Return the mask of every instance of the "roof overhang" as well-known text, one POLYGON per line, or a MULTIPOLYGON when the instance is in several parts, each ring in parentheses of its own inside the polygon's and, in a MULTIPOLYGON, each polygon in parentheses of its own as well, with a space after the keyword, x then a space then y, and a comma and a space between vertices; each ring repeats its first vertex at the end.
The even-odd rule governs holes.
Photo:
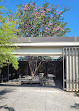
POLYGON ((13 46, 26 47, 79 47, 79 42, 43 42, 45 43, 41 42, 43 43, 18 43, 12 44, 9 46, 13 46))

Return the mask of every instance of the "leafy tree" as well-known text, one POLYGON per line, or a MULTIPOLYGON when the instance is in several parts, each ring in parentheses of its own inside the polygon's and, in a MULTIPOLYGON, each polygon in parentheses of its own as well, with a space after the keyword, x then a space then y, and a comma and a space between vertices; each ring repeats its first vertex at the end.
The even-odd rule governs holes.
POLYGON ((63 36, 68 32, 70 32, 69 28, 67 28, 65 27, 67 23, 62 20, 64 19, 62 14, 68 10, 69 10, 66 6, 63 11, 58 9, 59 5, 53 6, 55 5, 51 5, 50 8, 48 3, 43 4, 42 7, 36 7, 36 3, 35 2, 31 2, 29 3, 28 3, 24 6, 21 5, 21 4, 17 6, 18 8, 18 13, 20 13, 19 20, 20 20, 19 25, 18 29, 19 28, 21 29, 20 33, 16 33, 20 36, 29 37, 33 37, 42 36, 47 37, 52 36, 50 37, 55 36, 63 36))
POLYGON ((15 22, 13 19, 7 18, 8 17, 3 14, 6 12, 2 13, 4 11, 1 11, 6 9, 2 6, 0 6, 0 68, 1 68, 6 65, 8 64, 12 64, 12 65, 17 71, 18 67, 18 63, 17 60, 13 54, 11 54, 14 50, 14 48, 9 46, 12 44, 11 40, 16 37, 16 31, 20 31, 19 30, 15 28, 17 24, 17 19, 15 22))

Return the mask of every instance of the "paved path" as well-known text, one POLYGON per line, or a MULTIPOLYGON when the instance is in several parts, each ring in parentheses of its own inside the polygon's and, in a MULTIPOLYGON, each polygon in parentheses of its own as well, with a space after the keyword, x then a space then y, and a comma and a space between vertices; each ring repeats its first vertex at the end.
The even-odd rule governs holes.
POLYGON ((79 97, 77 97, 73 94, 75 93, 64 92, 63 90, 54 88, 38 87, 27 87, 15 86, 17 87, 13 86, 0 86, 0 111, 79 111, 79 97))

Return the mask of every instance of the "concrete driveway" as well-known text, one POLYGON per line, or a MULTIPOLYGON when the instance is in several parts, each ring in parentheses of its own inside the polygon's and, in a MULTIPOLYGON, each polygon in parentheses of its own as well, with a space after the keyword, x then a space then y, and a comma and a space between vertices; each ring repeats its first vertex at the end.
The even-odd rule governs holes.
POLYGON ((0 86, 0 111, 79 111, 79 97, 75 96, 75 94, 70 92, 66 92, 62 90, 57 88, 41 87, 35 87, 17 86, 1 85, 0 86))

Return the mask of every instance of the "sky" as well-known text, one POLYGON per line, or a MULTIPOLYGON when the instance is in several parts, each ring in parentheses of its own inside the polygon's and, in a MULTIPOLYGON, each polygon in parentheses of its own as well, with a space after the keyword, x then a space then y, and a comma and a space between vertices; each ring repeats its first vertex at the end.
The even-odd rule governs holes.
MULTIPOLYGON (((71 9, 63 14, 64 18, 64 22, 67 22, 67 26, 65 26, 71 29, 71 32, 66 34, 66 36, 70 37, 69 36, 75 37, 73 36, 79 36, 79 0, 33 0, 35 2, 37 3, 35 4, 39 7, 40 7, 46 2, 50 3, 49 4, 50 7, 53 3, 53 5, 58 5, 59 4, 60 5, 59 9, 62 10, 63 10, 65 6, 67 6, 71 9)), ((32 1, 32 0, 6 0, 2 0, 2 4, 1 2, 0 5, 2 5, 6 7, 6 8, 12 10, 10 11, 15 12, 17 8, 16 9, 16 5, 23 4, 24 5, 30 2, 31 1, 32 1)))

